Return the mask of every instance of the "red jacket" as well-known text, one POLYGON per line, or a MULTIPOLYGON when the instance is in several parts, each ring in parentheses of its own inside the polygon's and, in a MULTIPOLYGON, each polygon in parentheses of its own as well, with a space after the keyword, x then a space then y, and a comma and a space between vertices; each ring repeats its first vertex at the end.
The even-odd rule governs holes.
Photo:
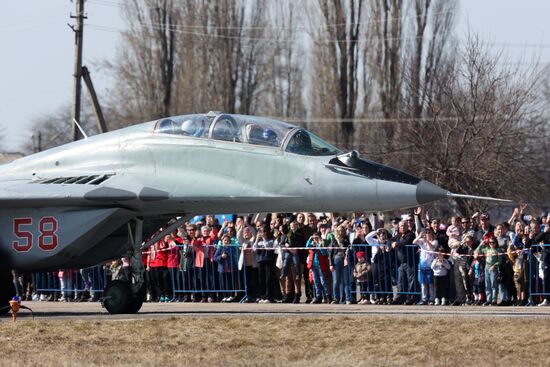
POLYGON ((177 239, 173 239, 175 240, 171 240, 168 244, 169 250, 168 252, 167 265, 168 268, 177 268, 179 263, 179 253, 180 253, 177 241, 177 239))
POLYGON ((205 249, 204 244, 202 238, 195 238, 190 242, 193 246, 193 250, 195 255, 195 259, 194 264, 196 268, 202 268, 204 265, 205 253, 205 249))
POLYGON ((156 254, 156 267, 166 267, 168 262, 168 245, 164 240, 160 240, 155 244, 156 254))
MULTIPOLYGON (((323 255, 319 252, 318 251, 317 256, 317 257, 321 271, 324 272, 328 272, 329 270, 329 266, 328 257, 327 255, 323 255)), ((315 250, 311 249, 313 250, 309 250, 309 254, 308 258, 307 267, 308 269, 312 269, 313 261, 315 254, 315 250)))

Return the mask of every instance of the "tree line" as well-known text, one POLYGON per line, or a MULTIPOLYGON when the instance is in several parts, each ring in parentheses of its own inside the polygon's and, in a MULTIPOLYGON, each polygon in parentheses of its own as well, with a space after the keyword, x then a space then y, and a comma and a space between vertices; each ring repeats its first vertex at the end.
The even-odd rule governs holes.
MULTIPOLYGON (((440 0, 264 0, 185 0, 132 0, 122 3, 121 13, 124 24, 116 56, 103 62, 103 67, 113 78, 113 84, 102 98, 110 129, 166 116, 219 110, 224 112, 272 116, 304 126, 343 149, 356 149, 368 158, 409 171, 454 192, 502 197, 550 205, 548 134, 549 126, 545 108, 550 100, 540 68, 510 63, 502 51, 496 51, 473 33, 459 42, 455 28, 459 2, 440 0)), ((47 116, 38 123, 48 136, 48 122, 56 135, 42 140, 56 145, 69 139, 55 126, 66 111, 47 116)), ((488 203, 459 201, 458 205, 463 213, 478 209, 488 203)))

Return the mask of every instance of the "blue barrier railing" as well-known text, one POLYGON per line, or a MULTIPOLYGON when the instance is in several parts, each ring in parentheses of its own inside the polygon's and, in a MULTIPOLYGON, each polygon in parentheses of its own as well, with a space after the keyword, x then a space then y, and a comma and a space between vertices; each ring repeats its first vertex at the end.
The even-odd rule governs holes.
POLYGON ((101 294, 107 283, 107 276, 103 266, 96 266, 77 270, 67 270, 51 272, 35 273, 31 276, 34 283, 34 288, 36 293, 54 297, 60 296, 69 299, 75 299, 87 293, 88 297, 99 298, 99 294, 101 294))
MULTIPOLYGON (((232 301, 243 301, 246 297, 253 299, 258 297, 257 291, 258 277, 256 269, 244 263, 240 271, 237 267, 242 252, 239 246, 232 245, 235 249, 230 252, 231 260, 227 262, 216 261, 212 254, 218 247, 206 251, 204 258, 192 247, 179 246, 175 254, 177 261, 168 268, 150 268, 146 273, 146 283, 151 300, 163 299, 175 301, 222 301, 228 298, 232 301)), ((313 277, 313 285, 323 277, 326 288, 318 284, 323 297, 332 298, 336 295, 340 296, 339 301, 344 302, 347 288, 352 300, 366 296, 372 296, 378 299, 393 299, 397 297, 404 297, 417 300, 420 295, 419 268, 419 248, 413 245, 406 246, 399 252, 393 249, 364 244, 352 245, 347 253, 344 269, 347 273, 346 282, 335 283, 335 274, 325 270, 313 277), (357 264, 357 251, 365 252, 367 271, 366 276, 358 280, 354 274, 357 264), (340 287, 339 292, 335 292, 335 287, 340 287)), ((112 276, 109 266, 97 266, 92 268, 65 271, 61 277, 57 272, 33 273, 33 277, 35 292, 48 294, 57 293, 66 297, 74 297, 87 292, 93 296, 101 293, 112 276)), ((546 257, 550 252, 550 245, 534 245, 525 252, 528 278, 526 289, 531 297, 535 296, 550 297, 550 264, 546 263, 546 257)))
POLYGON ((532 245, 528 252, 529 276, 529 292, 530 296, 535 296, 550 297, 550 244, 544 244, 542 245, 532 245))
MULTIPOLYGON (((191 296, 196 300, 231 300, 243 300, 249 290, 247 286, 247 272, 245 267, 241 270, 237 269, 240 253, 240 246, 230 245, 226 253, 226 257, 216 260, 214 256, 220 247, 205 247, 205 251, 198 252, 192 247, 180 246, 177 255, 176 267, 168 268, 170 280, 169 285, 170 289, 164 293, 169 293, 172 300, 181 300, 182 295, 187 300, 191 296)), ((150 289, 153 298, 158 298, 154 290, 150 289)))
POLYGON ((357 244, 352 245, 348 253, 348 269, 350 282, 351 292, 360 297, 373 295, 378 299, 382 298, 391 299, 400 297, 417 298, 420 294, 420 285, 418 281, 418 259, 419 255, 418 246, 414 245, 406 245, 403 249, 395 250, 388 247, 366 244, 357 244), (359 281, 354 276, 358 260, 356 254, 359 252, 364 252, 367 271, 366 277, 359 281))

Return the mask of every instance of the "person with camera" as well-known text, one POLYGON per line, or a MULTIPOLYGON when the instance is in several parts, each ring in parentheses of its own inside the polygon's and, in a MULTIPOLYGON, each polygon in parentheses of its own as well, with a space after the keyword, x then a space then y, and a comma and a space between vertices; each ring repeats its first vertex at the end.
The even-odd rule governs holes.
POLYGON ((391 304, 393 297, 392 283, 390 273, 391 271, 392 257, 390 252, 391 248, 390 234, 385 228, 378 228, 378 229, 370 232, 365 239, 372 249, 372 253, 370 261, 372 266, 371 272, 373 276, 374 290, 375 294, 371 294, 370 301, 371 304, 386 304, 384 303, 391 304))
POLYGON ((471 292, 472 293, 469 271, 472 260, 472 256, 473 236, 467 235, 460 241, 454 238, 449 239, 449 246, 451 249, 451 256, 454 267, 454 284, 456 293, 454 301, 451 305, 458 306, 465 304, 469 304, 473 303, 471 292))

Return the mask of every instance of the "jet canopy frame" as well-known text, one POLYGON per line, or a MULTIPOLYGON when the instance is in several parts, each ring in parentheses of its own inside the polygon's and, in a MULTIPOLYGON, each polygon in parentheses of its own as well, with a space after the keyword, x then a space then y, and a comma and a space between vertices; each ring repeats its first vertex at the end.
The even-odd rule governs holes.
POLYGON ((200 114, 176 116, 158 120, 155 125, 154 132, 159 133, 240 143, 278 148, 293 154, 313 156, 329 156, 341 154, 341 150, 328 143, 319 137, 303 128, 281 121, 267 118, 211 112, 205 115, 200 114))

